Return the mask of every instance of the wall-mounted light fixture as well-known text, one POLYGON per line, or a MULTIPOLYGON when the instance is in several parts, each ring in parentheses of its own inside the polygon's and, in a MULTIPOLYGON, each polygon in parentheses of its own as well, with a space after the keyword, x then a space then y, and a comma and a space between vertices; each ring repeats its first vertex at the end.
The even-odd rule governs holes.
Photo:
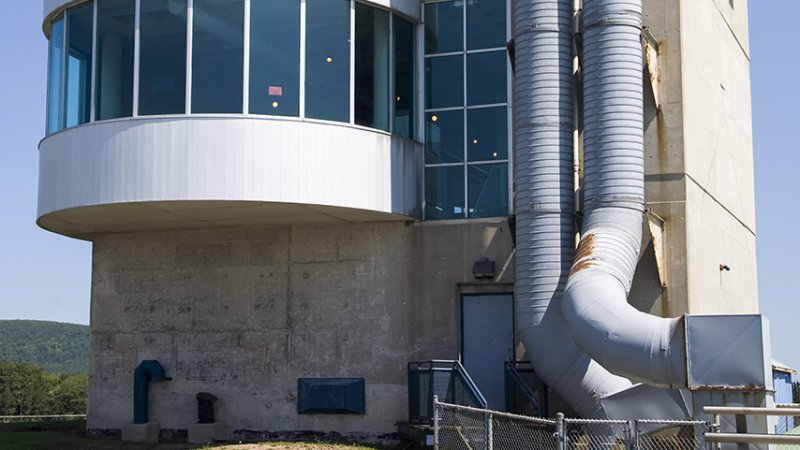
POLYGON ((723 271, 729 271, 731 270, 730 267, 724 264, 720 264, 719 266, 719 270, 722 272, 723 271))
POLYGON ((495 262, 487 258, 482 258, 474 263, 472 269, 473 277, 476 279, 493 279, 495 275, 495 262))

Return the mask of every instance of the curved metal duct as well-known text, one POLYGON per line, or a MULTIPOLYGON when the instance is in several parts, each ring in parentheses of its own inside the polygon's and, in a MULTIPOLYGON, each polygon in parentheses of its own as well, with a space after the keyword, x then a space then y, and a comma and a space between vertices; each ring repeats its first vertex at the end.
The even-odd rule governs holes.
POLYGON ((561 297, 574 253, 573 133, 573 99, 572 0, 519 0, 514 2, 513 31, 515 46, 514 119, 515 156, 514 160, 515 212, 517 219, 517 243, 515 291, 515 314, 516 328, 538 375, 584 417, 601 418, 606 416, 600 401, 601 397, 630 387, 630 382, 607 371, 575 346, 562 314, 561 297))
POLYGON ((583 17, 584 50, 582 63, 584 80, 584 202, 585 216, 582 236, 564 294, 563 311, 572 336, 579 347, 611 372, 658 386, 673 387, 686 385, 686 361, 681 319, 660 318, 636 310, 627 300, 640 250, 644 207, 643 94, 642 50, 640 42, 642 11, 641 0, 584 0, 583 17))

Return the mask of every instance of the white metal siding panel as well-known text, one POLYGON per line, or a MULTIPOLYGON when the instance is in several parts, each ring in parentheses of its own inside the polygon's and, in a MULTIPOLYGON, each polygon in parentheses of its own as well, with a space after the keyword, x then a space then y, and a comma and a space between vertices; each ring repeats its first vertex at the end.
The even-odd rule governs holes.
POLYGON ((270 201, 352 208, 418 217, 421 196, 418 170, 422 153, 420 146, 407 140, 343 124, 305 122, 296 120, 243 117, 181 117, 128 119, 81 126, 54 134, 40 143, 40 171, 39 216, 74 207, 115 203, 182 200, 270 201))

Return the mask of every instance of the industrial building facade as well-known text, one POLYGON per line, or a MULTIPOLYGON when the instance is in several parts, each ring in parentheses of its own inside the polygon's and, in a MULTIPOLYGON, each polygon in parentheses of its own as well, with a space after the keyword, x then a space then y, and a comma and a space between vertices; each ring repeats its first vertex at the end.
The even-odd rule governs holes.
MULTIPOLYGON (((519 305, 514 298, 520 227, 514 219, 515 140, 514 95, 521 51, 514 18, 522 0, 380 0, 44 0, 44 31, 49 41, 47 132, 40 145, 39 225, 54 232, 93 242, 91 327, 92 345, 88 428, 117 431, 132 421, 134 371, 142 360, 158 360, 172 380, 150 384, 150 419, 162 429, 184 430, 196 420, 196 393, 208 392, 217 397, 216 416, 237 437, 252 432, 313 430, 386 435, 407 418, 407 363, 433 359, 461 359, 492 407, 503 409, 503 362, 532 359, 520 337, 519 305), (298 379, 364 379, 364 411, 357 414, 304 414, 299 406, 298 379), (475 263, 494 262, 490 273, 474 273, 475 263)), ((645 216, 643 245, 628 299, 638 310, 656 315, 757 313, 747 2, 720 0, 645 0, 641 6, 645 216)), ((583 135, 580 120, 566 132, 575 139, 574 175, 564 180, 583 194, 583 135)), ((580 14, 565 27, 580 32, 580 14)))

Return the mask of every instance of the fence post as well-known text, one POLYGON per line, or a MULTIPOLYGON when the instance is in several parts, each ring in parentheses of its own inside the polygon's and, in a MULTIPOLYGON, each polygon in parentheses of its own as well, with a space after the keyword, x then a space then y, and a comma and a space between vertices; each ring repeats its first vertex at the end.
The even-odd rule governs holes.
MULTIPOLYGON (((713 421, 710 426, 711 432, 715 433, 719 433, 721 429, 721 423, 719 414, 713 414, 713 421)), ((709 449, 721 449, 721 443, 718 442, 714 444, 708 443, 709 449)))
POLYGON ((434 442, 434 449, 439 450, 439 419, 438 400, 438 396, 434 395, 432 400, 433 406, 433 420, 434 442))
POLYGON ((638 428, 638 420, 628 420, 626 427, 625 434, 626 448, 629 450, 638 450, 639 447, 638 442, 639 429, 638 428))
POLYGON ((493 416, 490 412, 486 414, 487 422, 486 426, 487 430, 487 450, 493 450, 493 416))
POLYGON ((557 450, 566 450, 566 438, 564 418, 564 414, 559 412, 556 416, 556 431, 554 436, 556 439, 556 446, 557 450))

